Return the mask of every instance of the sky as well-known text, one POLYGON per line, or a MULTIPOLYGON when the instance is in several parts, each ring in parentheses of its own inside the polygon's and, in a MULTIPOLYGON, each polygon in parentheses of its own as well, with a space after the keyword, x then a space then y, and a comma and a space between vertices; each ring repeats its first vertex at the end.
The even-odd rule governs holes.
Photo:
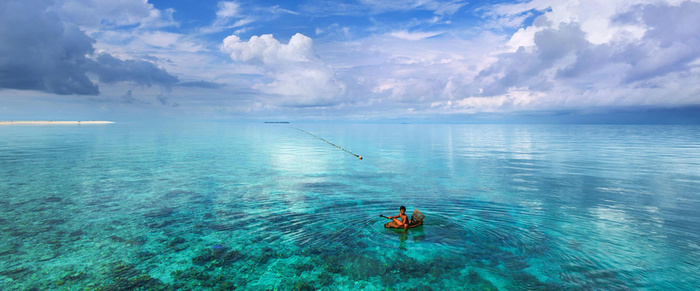
POLYGON ((544 0, 518 1, 358 0, 238 1, 172 0, 0 0, 0 120, 128 120, 141 119, 395 122, 508 123, 700 123, 700 1, 668 0, 544 0))

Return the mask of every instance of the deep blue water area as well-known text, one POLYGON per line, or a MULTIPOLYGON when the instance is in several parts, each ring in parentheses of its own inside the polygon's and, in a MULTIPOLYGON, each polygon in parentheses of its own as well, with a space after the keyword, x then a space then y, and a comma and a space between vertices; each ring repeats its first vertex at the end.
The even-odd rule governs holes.
POLYGON ((0 290, 123 290, 128 289, 159 290, 358 290, 693 290, 700 285, 700 126, 604 125, 451 125, 255 124, 225 123, 157 124, 120 123, 103 125, 0 125, 0 290), (379 214, 396 215, 401 204, 426 214, 424 225, 407 231, 385 229, 379 214), (363 161, 302 131, 297 127, 362 156, 363 161))

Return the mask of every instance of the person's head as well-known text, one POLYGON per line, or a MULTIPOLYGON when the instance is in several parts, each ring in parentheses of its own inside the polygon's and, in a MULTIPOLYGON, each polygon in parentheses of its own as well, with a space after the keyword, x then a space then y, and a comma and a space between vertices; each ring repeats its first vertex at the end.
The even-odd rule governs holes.
POLYGON ((400 211, 401 213, 405 213, 406 209, 406 207, 404 206, 400 206, 400 211))

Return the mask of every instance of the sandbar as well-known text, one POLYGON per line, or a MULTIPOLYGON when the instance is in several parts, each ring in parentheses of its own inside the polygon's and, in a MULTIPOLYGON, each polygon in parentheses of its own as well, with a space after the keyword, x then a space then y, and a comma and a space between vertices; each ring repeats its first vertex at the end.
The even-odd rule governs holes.
POLYGON ((0 125, 71 125, 92 124, 110 124, 115 122, 109 121, 0 121, 0 125))

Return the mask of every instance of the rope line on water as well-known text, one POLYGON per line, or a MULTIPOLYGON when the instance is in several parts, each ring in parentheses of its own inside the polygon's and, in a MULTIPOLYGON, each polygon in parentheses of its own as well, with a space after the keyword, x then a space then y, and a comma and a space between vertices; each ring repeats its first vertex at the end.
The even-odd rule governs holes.
POLYGON ((307 131, 299 128, 293 127, 293 128, 303 132, 312 136, 335 147, 348 153, 356 157, 360 160, 364 159, 363 158, 363 157, 348 150, 344 148, 334 144, 326 140, 307 131))

